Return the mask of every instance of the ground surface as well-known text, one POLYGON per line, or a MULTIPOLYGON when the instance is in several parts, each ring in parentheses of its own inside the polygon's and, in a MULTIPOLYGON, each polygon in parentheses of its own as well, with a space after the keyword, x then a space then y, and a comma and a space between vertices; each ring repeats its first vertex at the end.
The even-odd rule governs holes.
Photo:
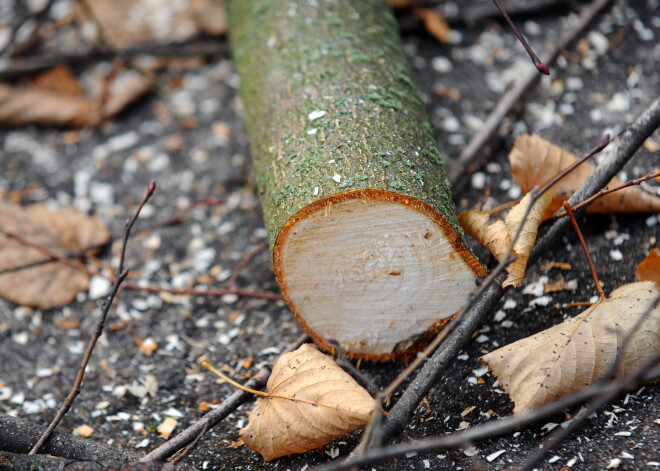
MULTIPOLYGON (((151 179, 157 179, 158 191, 139 221, 145 225, 163 221, 195 200, 218 196, 223 204, 195 209, 181 226, 161 230, 131 242, 128 264, 136 281, 182 287, 200 280, 223 286, 235 265, 265 238, 237 92, 238 82, 229 57, 214 57, 207 65, 160 75, 157 91, 99 130, 84 130, 76 135, 49 128, 0 129, 0 194, 28 203, 46 201, 99 214, 116 235, 151 179)), ((276 301, 148 294, 123 292, 91 362, 83 391, 59 429, 67 432, 85 423, 95 429, 92 438, 137 451, 147 451, 163 441, 155 429, 167 415, 178 417, 177 432, 198 417, 201 402, 222 401, 232 389, 200 371, 195 362, 201 357, 230 368, 237 378, 249 376, 259 364, 271 362, 284 345, 299 335, 300 329, 286 306, 276 301), (151 356, 141 353, 137 343, 151 338, 158 346, 151 356), (151 393, 136 388, 126 391, 132 385, 147 385, 151 393)), ((613 8, 598 20, 526 99, 490 162, 455 193, 458 204, 472 206, 490 192, 489 204, 496 205, 518 197, 517 187, 511 184, 506 156, 516 134, 533 131, 579 154, 606 131, 616 134, 657 97, 660 80, 660 11, 657 0, 616 1, 613 8)), ((479 355, 550 326, 578 312, 565 304, 590 299, 595 293, 577 238, 570 233, 526 275, 526 284, 543 280, 577 280, 577 290, 553 293, 542 301, 520 289, 511 290, 487 322, 430 394, 397 442, 452 432, 464 421, 472 425, 511 413, 512 405, 488 372, 478 380, 479 355), (570 262, 571 271, 539 269, 547 262, 570 262), (461 413, 472 405, 477 407, 462 418, 461 413)), ((486 21, 474 27, 456 24, 451 44, 440 44, 404 14, 404 40, 450 166, 502 94, 529 63, 521 47, 501 23, 486 21)), ((95 324, 100 302, 82 293, 77 301, 61 309, 42 311, 25 308, 0 299, 0 412, 46 423, 69 387, 84 344, 95 324), (74 328, 63 319, 79 320, 74 328)), ((660 391, 657 385, 648 385, 589 420, 585 428, 550 454, 539 469, 604 469, 619 460, 618 469, 653 469, 660 466, 660 391)), ((589 217, 581 222, 606 292, 634 279, 634 268, 656 242, 660 219, 645 214, 589 217)), ((348 453, 360 436, 355 434, 325 447, 325 453, 311 452, 265 464, 257 453, 229 446, 246 420, 245 406, 209 433, 186 461, 201 469, 307 469, 348 453)), ((567 420, 563 415, 515 433, 477 444, 478 453, 470 458, 460 451, 420 455, 380 465, 374 469, 514 469, 551 434, 553 425, 567 420), (506 452, 488 462, 487 456, 502 449, 506 452)), ((555 9, 518 20, 533 44, 541 51, 576 22, 571 9, 555 9)), ((277 291, 267 251, 262 251, 241 275, 239 286, 266 291, 277 291)), ((626 170, 627 177, 638 177, 660 165, 660 155, 643 149, 626 170)), ((386 385, 403 366, 399 364, 360 366, 377 385, 386 385)), ((445 3, 446 14, 456 13, 457 3, 445 3)), ((103 260, 116 262, 116 252, 103 260)))

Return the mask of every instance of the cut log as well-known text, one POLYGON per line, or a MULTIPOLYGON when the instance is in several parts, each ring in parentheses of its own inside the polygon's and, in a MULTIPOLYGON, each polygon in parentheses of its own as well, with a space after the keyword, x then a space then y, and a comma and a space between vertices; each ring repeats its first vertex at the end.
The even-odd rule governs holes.
POLYGON ((413 83, 406 56, 387 0, 322 0, 252 1, 228 1, 232 52, 241 81, 241 88, 257 183, 272 251, 276 276, 285 300, 310 336, 324 349, 333 350, 330 340, 335 340, 348 355, 375 360, 390 360, 412 353, 465 304, 475 285, 475 277, 485 276, 483 268, 463 242, 443 164, 421 95, 413 83))

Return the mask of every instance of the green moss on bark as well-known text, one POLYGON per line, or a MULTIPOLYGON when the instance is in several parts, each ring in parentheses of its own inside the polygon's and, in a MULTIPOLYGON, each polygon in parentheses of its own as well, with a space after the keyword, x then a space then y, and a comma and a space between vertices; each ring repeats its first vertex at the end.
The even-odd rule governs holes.
POLYGON ((271 245, 286 220, 313 201, 344 191, 371 188, 399 192, 417 198, 435 209, 459 232, 450 190, 432 126, 426 114, 420 94, 412 81, 407 57, 399 37, 397 26, 386 0, 340 0, 332 1, 284 0, 276 2, 261 0, 228 0, 229 22, 233 55, 241 80, 241 95, 244 102, 256 176, 271 245))

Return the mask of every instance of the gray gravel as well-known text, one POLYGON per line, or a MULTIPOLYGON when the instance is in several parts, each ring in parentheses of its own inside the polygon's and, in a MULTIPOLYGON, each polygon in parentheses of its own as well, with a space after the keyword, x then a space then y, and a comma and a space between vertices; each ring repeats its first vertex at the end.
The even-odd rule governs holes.
MULTIPOLYGON (((238 82, 229 57, 214 57, 207 65, 181 70, 173 67, 159 76, 158 91, 97 130, 86 129, 73 136, 66 130, 30 127, 0 130, 0 195, 18 198, 24 204, 42 201, 100 215, 117 236, 151 178, 157 181, 158 191, 138 222, 144 226, 163 221, 200 198, 218 197, 222 204, 194 209, 181 226, 160 230, 130 243, 128 264, 134 282, 181 287, 214 279, 213 286, 225 286, 234 266, 265 238, 237 91, 238 82)), ((232 390, 195 366, 200 357, 229 368, 236 378, 248 377, 259 365, 273 361, 282 345, 300 335, 300 328, 284 303, 227 296, 219 298, 151 294, 123 291, 89 367, 82 393, 60 427, 65 432, 85 424, 95 429, 91 438, 138 452, 146 452, 164 441, 155 428, 168 416, 178 418, 177 432, 197 418, 203 403, 223 400, 232 390), (157 346, 147 357, 137 345, 149 340, 157 346)), ((518 197, 519 190, 511 181, 505 153, 519 133, 534 132, 578 154, 590 148, 603 132, 618 133, 657 96, 660 79, 660 10, 657 0, 621 0, 592 26, 579 44, 562 56, 551 74, 526 98, 524 108, 512 119, 490 163, 472 176, 455 197, 461 207, 483 201, 494 206, 518 197), (622 40, 610 50, 612 39, 622 40)), ((513 406, 478 361, 479 355, 557 323, 578 312, 566 304, 589 299, 596 294, 578 241, 571 233, 525 276, 527 288, 512 290, 423 403, 398 442, 445 433, 510 414, 513 406), (560 279, 575 280, 575 290, 553 293, 541 300, 528 286, 560 279), (572 271, 540 270, 546 262, 568 262, 572 271)), ((441 145, 451 164, 523 68, 532 67, 522 49, 501 22, 485 22, 473 27, 456 25, 450 44, 439 44, 403 14, 404 38, 441 145)), ((69 387, 84 345, 96 321, 101 301, 83 292, 71 306, 43 311, 28 309, 0 299, 0 412, 46 424, 69 387), (79 320, 77 328, 58 327, 63 319, 79 320)), ((539 469, 654 469, 660 466, 660 399, 658 385, 646 385, 588 420, 586 427, 551 453, 539 469)), ((581 223, 606 292, 634 280, 634 268, 657 242, 660 217, 634 214, 587 217, 581 223)), ((513 469, 571 418, 561 415, 515 433, 476 444, 476 454, 459 451, 426 454, 392 461, 374 469, 513 469)), ((257 453, 229 446, 246 420, 247 407, 243 407, 204 438, 186 462, 200 469, 261 469, 302 470, 348 454, 360 436, 356 433, 315 451, 265 464, 257 453)), ((576 15, 560 8, 518 21, 532 44, 540 51, 576 21, 576 15)), ((277 288, 267 252, 261 252, 238 279, 240 287, 276 292, 277 288)), ((651 144, 636 156, 621 179, 636 178, 660 166, 660 134, 656 132, 651 144)), ((386 385, 403 367, 398 364, 360 366, 377 385, 386 385)), ((459 2, 445 2, 442 7, 449 15, 459 2)), ((116 248, 102 259, 116 265, 116 248)), ((460 2, 461 8, 478 2, 460 2)))

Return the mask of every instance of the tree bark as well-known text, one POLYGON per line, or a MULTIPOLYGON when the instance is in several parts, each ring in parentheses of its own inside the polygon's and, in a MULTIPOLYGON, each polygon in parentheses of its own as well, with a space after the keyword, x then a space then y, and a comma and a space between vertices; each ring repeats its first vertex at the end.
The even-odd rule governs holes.
POLYGON ((239 74, 258 188, 270 241, 276 275, 284 297, 305 329, 323 349, 333 350, 328 338, 334 339, 350 355, 377 360, 389 360, 416 351, 428 337, 463 306, 474 285, 474 278, 485 275, 482 267, 463 242, 443 164, 421 95, 414 84, 396 25, 386 0, 320 0, 252 1, 230 0, 228 4, 232 52, 239 74))

